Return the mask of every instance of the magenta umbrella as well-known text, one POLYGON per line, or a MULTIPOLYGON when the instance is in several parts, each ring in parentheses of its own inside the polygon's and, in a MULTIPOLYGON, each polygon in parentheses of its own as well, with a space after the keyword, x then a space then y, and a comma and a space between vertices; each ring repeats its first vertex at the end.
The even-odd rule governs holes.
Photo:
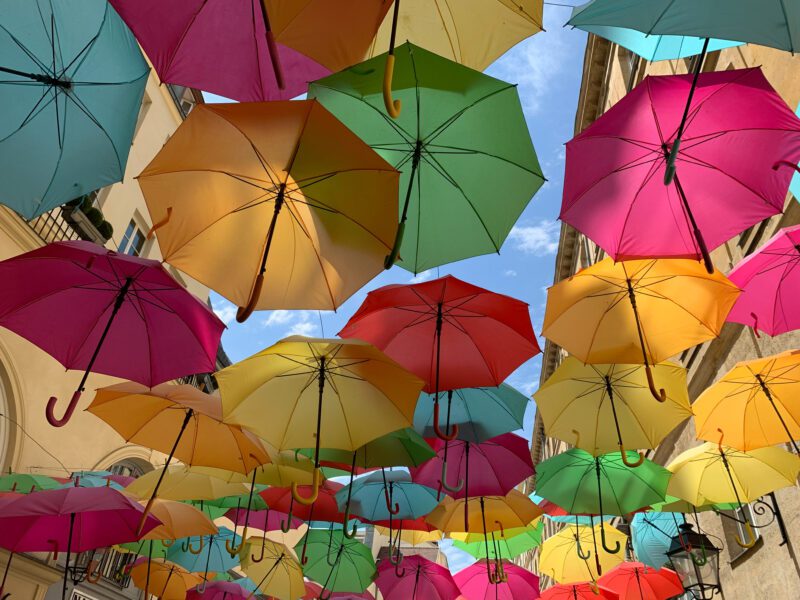
MULTIPOLYGON (((110 487, 70 487, 36 492, 27 495, 0 501, 0 546, 12 552, 53 552, 55 558, 59 552, 66 552, 66 556, 62 600, 66 598, 67 584, 71 552, 78 553, 119 544, 137 541, 140 536, 138 532, 143 512, 142 506, 126 496, 110 487)), ((148 514, 142 529, 142 535, 160 525, 160 520, 148 514)))
POLYGON ((461 594, 448 569, 419 555, 410 555, 405 558, 402 569, 393 565, 387 560, 382 560, 377 570, 377 577, 375 582, 385 600, 455 600, 461 594))
POLYGON ((245 510, 236 508, 231 508, 223 515, 237 525, 246 526, 263 531, 276 531, 283 528, 291 529, 295 529, 301 526, 303 522, 302 520, 292 517, 288 520, 289 525, 286 525, 288 514, 271 509, 253 511, 251 510, 248 518, 245 510))
POLYGON ((210 309, 187 291, 156 261, 118 253, 87 241, 56 242, 0 263, 0 325, 13 331, 44 350, 67 368, 84 370, 84 374, 62 418, 54 417, 56 398, 52 396, 47 405, 47 418, 51 425, 58 427, 65 425, 73 414, 90 371, 132 380, 150 387, 166 381, 197 373, 209 373, 215 371, 217 350, 224 325, 210 309))
POLYGON ((487 570, 487 564, 482 562, 476 563, 456 574, 454 579, 464 597, 468 600, 513 600, 521 598, 528 600, 534 600, 540 597, 539 584, 539 578, 532 573, 507 561, 502 561, 493 573, 487 570))
POLYGON ((560 218, 588 236, 616 260, 656 257, 703 258, 710 273, 714 270, 708 252, 759 221, 781 212, 792 174, 791 169, 773 167, 800 161, 800 121, 775 91, 758 68, 700 74, 677 158, 677 173, 670 185, 663 185, 667 159, 679 127, 692 76, 650 76, 576 137, 567 143, 565 184, 560 218))
POLYGON ((742 291, 726 320, 751 326, 756 331, 760 329, 773 336, 800 328, 800 312, 797 305, 797 299, 800 295, 800 245, 800 225, 782 229, 758 251, 741 261, 729 274, 729 279, 742 291))
POLYGON ((212 92, 241 102, 279 100, 288 100, 307 91, 308 83, 363 60, 390 4, 384 0, 298 0, 292 3, 266 0, 186 0, 167 2, 160 0, 109 0, 112 5, 131 29, 153 64, 162 81, 212 92))
MULTIPOLYGON (((527 440, 510 432, 478 444, 465 440, 444 441, 439 439, 427 439, 437 455, 419 466, 410 468, 413 481, 433 488, 444 488, 451 497, 458 498, 465 498, 467 504, 470 497, 489 496, 504 496, 521 482, 534 474, 534 469, 527 440), (458 482, 453 484, 452 477, 458 482)), ((468 511, 465 507, 465 527, 468 531, 468 511)))
POLYGON ((212 581, 204 584, 204 591, 198 588, 194 588, 188 591, 186 596, 186 600, 234 600, 251 598, 253 595, 242 586, 232 582, 226 581, 212 581))

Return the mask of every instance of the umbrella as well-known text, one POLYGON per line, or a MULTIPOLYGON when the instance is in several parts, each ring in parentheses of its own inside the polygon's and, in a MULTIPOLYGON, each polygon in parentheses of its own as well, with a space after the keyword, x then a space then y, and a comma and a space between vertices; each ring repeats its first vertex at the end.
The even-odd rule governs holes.
POLYGON ((151 497, 157 483, 160 479, 159 498, 181 501, 192 500, 205 501, 228 496, 232 496, 249 493, 248 487, 241 483, 229 483, 221 479, 199 472, 194 472, 188 467, 184 465, 172 465, 166 469, 157 469, 144 474, 125 489, 128 494, 140 499, 147 499, 151 497))
POLYGON ((135 479, 135 477, 117 474, 104 470, 97 471, 77 471, 72 473, 70 479, 67 483, 80 480, 80 485, 86 484, 88 480, 92 482, 90 485, 94 485, 95 481, 98 481, 98 485, 106 485, 120 489, 124 488, 131 484, 135 479))
MULTIPOLYGON (((539 572, 550 577, 558 583, 566 584, 595 580, 605 572, 624 561, 624 555, 620 553, 610 553, 602 545, 598 545, 596 541, 601 536, 600 525, 590 526, 580 526, 568 525, 556 534, 546 539, 539 548, 539 572)), ((626 544, 627 537, 616 528, 608 527, 606 536, 619 548, 626 544)))
POLYGON ((788 442, 800 453, 796 440, 800 439, 800 409, 795 401, 800 390, 800 351, 791 351, 776 355, 738 363, 716 383, 705 390, 693 405, 698 439, 713 441, 719 439, 719 430, 724 431, 728 445, 745 451, 788 442))
POLYGON ((310 581, 305 581, 306 593, 300 600, 318 600, 322 596, 328 600, 375 600, 373 595, 368 591, 364 591, 359 593, 353 592, 334 592, 325 594, 323 589, 320 585, 310 581))
POLYGON ((484 563, 476 563, 453 576, 455 581, 464 596, 470 600, 512 600, 523 598, 533 600, 540 597, 539 588, 539 577, 521 567, 506 561, 498 563, 497 570, 493 573, 484 563))
POLYGON ((697 513, 710 510, 717 511, 733 511, 739 508, 735 502, 727 503, 714 503, 706 502, 700 505, 695 505, 690 502, 675 497, 668 494, 663 502, 656 503, 652 504, 650 508, 655 512, 669 512, 685 514, 688 513, 697 513))
POLYGON ((635 514, 631 522, 631 539, 634 556, 638 561, 656 569, 660 568, 669 562, 669 558, 666 554, 670 547, 673 538, 679 534, 679 525, 686 522, 684 514, 673 512, 642 512, 635 514))
POLYGON ((380 27, 370 54, 380 53, 388 46, 383 73, 383 98, 386 111, 393 118, 398 118, 403 102, 392 99, 392 86, 395 61, 395 39, 409 40, 438 54, 477 70, 482 71, 518 42, 542 30, 543 0, 525 0, 513 5, 498 0, 464 0, 447 6, 446 10, 425 0, 395 0, 391 18, 387 17, 380 27))
POLYGON ((425 391, 433 394, 433 424, 436 435, 443 439, 455 439, 459 429, 454 426, 452 431, 441 431, 439 416, 439 391, 465 387, 498 385, 520 365, 540 352, 532 327, 526 303, 474 286, 451 276, 446 277, 411 285, 389 285, 369 292, 366 299, 339 334, 343 337, 361 339, 371 342, 425 381, 425 391))
POLYGON ((455 600, 459 595, 459 589, 449 571, 446 567, 435 563, 419 555, 414 555, 406 558, 402 569, 396 568, 388 561, 382 561, 377 570, 377 576, 375 582, 384 600, 455 600))
MULTIPOLYGON (((572 448, 538 464, 536 468, 537 493, 563 507, 571 513, 580 514, 602 515, 606 514, 625 515, 632 513, 650 504, 664 500, 671 474, 668 470, 646 459, 636 467, 628 467, 618 451, 596 457, 578 448, 572 448)), ((602 544, 605 550, 613 554, 620 551, 619 545, 613 548, 607 544, 604 525, 601 519, 599 526, 602 544)), ((636 457, 636 452, 629 452, 631 456, 636 457)), ((635 462, 629 458, 628 462, 635 462)))
POLYGON ((288 100, 305 92, 309 82, 360 61, 368 50, 380 22, 391 5, 381 0, 345 0, 334 5, 324 0, 310 0, 287 4, 278 0, 250 0, 233 5, 219 0, 197 0, 169 8, 157 0, 111 0, 112 4, 135 33, 163 82, 197 88, 242 102, 269 100, 288 100))
POLYGON ((236 319, 243 322, 255 309, 314 309, 333 310, 381 271, 383 257, 391 246, 397 227, 398 173, 315 100, 236 104, 202 104, 196 107, 138 178, 165 261, 241 306, 236 319))
MULTIPOLYGON (((352 472, 351 465, 355 465, 355 470, 370 470, 374 468, 394 466, 417 466, 434 457, 435 452, 419 433, 410 428, 404 428, 387 434, 365 444, 353 452, 349 451, 332 449, 320 449, 320 460, 330 464, 346 465, 352 472)), ((301 450, 301 454, 313 457, 313 449, 301 450)))
MULTIPOLYGON (((744 502, 752 502, 761 496, 781 488, 794 485, 800 470, 800 457, 777 447, 767 447, 745 452, 722 445, 724 434, 720 432, 719 442, 715 444, 708 442, 679 454, 667 467, 672 474, 668 489, 669 493, 696 506, 712 503, 735 502, 740 509, 744 502)), ((744 525, 749 539, 743 542, 739 536, 734 539, 741 547, 748 548, 756 543, 750 522, 746 519, 744 525)))
POLYGON ((692 83, 692 77, 682 75, 649 77, 566 145, 567 166, 561 219, 592 239, 617 261, 650 257, 702 258, 709 273, 714 271, 708 252, 752 225, 782 211, 791 176, 791 170, 772 170, 780 161, 797 162, 800 157, 800 121, 772 87, 759 68, 705 73, 701 75, 686 127, 681 152, 677 153, 682 103, 676 99, 685 97, 692 83), (680 174, 666 187, 662 181, 676 155, 680 174), (737 150, 745 144, 754 153, 744 161, 737 150))
POLYGON ((44 0, 11 0, 0 17, 0 74, 0 103, 5 108, 0 126, 0 177, 4 182, 3 202, 28 220, 60 205, 123 179, 149 69, 131 33, 113 9, 103 0, 71 0, 55 3, 44 0))
POLYGON ((91 242, 70 241, 54 243, 0 262, 0 280, 7 282, 27 281, 27 286, 5 285, 0 302, 0 326, 11 330, 43 349, 67 368, 86 370, 62 418, 55 418, 56 397, 51 397, 47 405, 47 419, 52 426, 60 427, 68 422, 76 408, 90 371, 129 379, 150 386, 191 374, 214 372, 217 350, 224 325, 209 308, 183 288, 158 261, 117 253, 91 242))
POLYGON ((251 597, 251 593, 243 587, 233 582, 223 581, 210 581, 194 588, 188 591, 186 595, 186 600, 246 600, 251 597))
POLYGON ((506 529, 499 532, 489 532, 492 543, 487 552, 486 535, 473 533, 452 533, 454 546, 479 559, 483 558, 498 559, 513 559, 541 545, 541 540, 544 528, 544 522, 540 520, 534 525, 530 525, 525 527, 506 529))
MULTIPOLYGON (((541 416, 547 434, 585 450, 592 454, 602 454, 619 449, 623 460, 627 460, 626 448, 654 448, 681 423, 692 415, 688 397, 685 369, 669 362, 653 365, 654 378, 664 387, 666 398, 664 403, 653 403, 644 367, 640 365, 608 364, 585 364, 571 356, 565 359, 555 372, 534 394, 538 412, 541 416)), ((640 461, 645 456, 640 453, 640 461)))
POLYGON ((549 288, 543 335, 583 362, 592 364, 631 363, 644 364, 648 384, 654 397, 661 402, 666 402, 666 390, 656 389, 651 370, 652 366, 688 348, 719 335, 726 316, 740 291, 719 272, 707 275, 702 267, 690 260, 640 260, 616 263, 607 258, 549 288))
POLYGON ((552 586, 543 592, 540 597, 543 600, 619 600, 619 596, 610 590, 598 586, 592 582, 578 583, 552 586))
MULTIPOLYGON (((0 514, 0 546, 12 552, 66 552, 62 600, 66 599, 71 554, 136 540, 140 537, 136 529, 142 517, 142 507, 128 497, 108 487, 83 488, 79 487, 65 488, 39 491, 31 494, 11 497, 3 502, 0 514)), ((146 533, 160 524, 153 516, 147 516, 142 531, 146 533)))
POLYGON ((14 473, 9 471, 9 473, 4 475, 0 475, 0 492, 10 492, 22 494, 26 494, 41 490, 55 489, 63 486, 63 483, 53 478, 42 475, 19 473, 14 473))
POLYGON ((391 539, 389 526, 390 524, 389 520, 370 522, 374 527, 376 532, 385 536, 390 537, 390 546, 399 547, 400 541, 410 545, 415 546, 425 543, 438 542, 442 539, 442 532, 426 522, 425 517, 413 520, 403 519, 393 519, 391 524, 398 530, 393 543, 391 539))
POLYGON ((230 553, 229 548, 236 547, 238 552, 242 547, 242 538, 229 529, 220 526, 219 532, 204 536, 193 536, 178 541, 168 549, 166 559, 194 573, 202 573, 203 581, 209 581, 210 573, 225 572, 239 565, 239 556, 235 553, 230 553))
MULTIPOLYGON (((509 385, 504 383, 496 387, 485 387, 454 389, 447 391, 447 411, 450 415, 450 423, 458 429, 458 439, 468 440, 475 443, 480 443, 502 434, 522 429, 526 409, 530 402, 529 398, 509 385)), ((417 405, 414 417, 414 428, 427 439, 436 436, 433 419, 434 405, 434 396, 424 393, 417 405)))
POLYGON ((800 225, 782 229, 759 249, 736 265, 729 275, 730 280, 743 290, 728 316, 728 321, 741 323, 752 327, 756 332, 760 329, 773 336, 800 328, 800 314, 794 308, 793 299, 796 295, 800 281, 796 267, 800 261, 800 225))
POLYGON ((501 532, 506 528, 510 529, 527 526, 542 514, 541 510, 523 494, 517 490, 511 490, 506 496, 494 496, 473 498, 473 505, 476 500, 481 509, 468 511, 468 529, 464 531, 465 527, 464 512, 468 509, 464 499, 455 500, 447 496, 440 503, 427 517, 427 522, 438 529, 446 533, 455 532, 487 534, 492 531, 501 532))
POLYGON ((268 540, 256 538, 250 538, 245 545, 241 555, 241 567, 243 572, 256 583, 258 590, 272 597, 298 599, 304 590, 303 570, 290 549, 283 545, 268 540))
POLYGON ((313 504, 320 481, 320 449, 326 447, 354 451, 368 442, 397 429, 411 426, 414 408, 422 382, 370 344, 356 340, 324 339, 291 336, 242 361, 220 371, 216 375, 222 396, 225 421, 245 426, 278 449, 315 447, 314 457, 315 475, 310 497, 300 497, 297 492, 297 484, 292 484, 295 501, 305 504, 313 504), (308 427, 308 423, 316 423, 315 429, 308 427))
POLYGON ((342 530, 309 530, 304 537, 302 544, 307 547, 308 560, 303 570, 306 577, 321 584, 323 589, 335 592, 363 592, 372 582, 377 572, 371 549, 359 541, 344 537, 342 530))
POLYGON ((635 600, 667 600, 683 594, 685 590, 676 572, 667 568, 655 569, 638 562, 626 562, 617 566, 612 570, 601 577, 597 583, 619 594, 621 598, 635 600))
POLYGON ((544 180, 530 137, 515 86, 465 67, 411 44, 405 44, 397 49, 397 71, 395 79, 398 97, 408 106, 399 119, 393 120, 383 114, 382 64, 388 56, 380 56, 309 85, 309 95, 318 100, 401 173, 399 214, 400 226, 385 265, 388 269, 397 259, 402 267, 415 273, 470 257, 498 252, 511 229, 544 180))
MULTIPOLYGON (((266 532, 279 530, 282 527, 286 527, 288 514, 277 511, 268 508, 264 510, 251 510, 248 520, 249 527, 266 532)), ((237 508, 231 508, 226 512, 224 516, 236 525, 244 525, 245 521, 245 512, 237 508)), ((299 528, 302 524, 302 520, 293 517, 288 523, 290 528, 294 529, 299 528)), ((254 499, 264 500, 260 496, 256 496, 254 499)))
POLYGON ((134 585, 140 589, 147 590, 161 600, 185 600, 188 590, 200 584, 203 580, 202 575, 190 573, 180 566, 163 559, 155 559, 151 561, 145 558, 140 558, 131 567, 129 573, 134 585))

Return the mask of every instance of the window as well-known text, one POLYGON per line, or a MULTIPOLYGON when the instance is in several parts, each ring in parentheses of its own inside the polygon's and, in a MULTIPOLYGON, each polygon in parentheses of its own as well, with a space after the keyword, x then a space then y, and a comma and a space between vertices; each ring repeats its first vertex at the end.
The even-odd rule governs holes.
POLYGON ((688 349, 681 354, 681 361, 683 364, 685 369, 690 370, 698 356, 703 345, 701 344, 689 349, 688 349))
POLYGON ((145 235, 132 218, 118 247, 119 252, 131 255, 139 256, 144 246, 146 239, 145 235))
POLYGON ((137 464, 129 460, 124 460, 116 463, 109 468, 110 472, 115 475, 137 478, 144 474, 143 469, 137 464))
POLYGON ((769 222, 769 219, 765 219, 759 223, 749 228, 740 234, 737 244, 742 251, 744 256, 751 254, 757 248, 760 241, 764 234, 769 222))

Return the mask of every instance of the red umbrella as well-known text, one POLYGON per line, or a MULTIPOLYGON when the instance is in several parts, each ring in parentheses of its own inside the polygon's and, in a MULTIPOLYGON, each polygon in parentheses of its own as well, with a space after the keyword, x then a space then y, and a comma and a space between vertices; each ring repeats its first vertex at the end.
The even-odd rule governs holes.
POLYGON ((0 325, 11 330, 43 349, 67 368, 85 370, 84 374, 62 418, 55 418, 56 397, 51 397, 47 405, 47 418, 52 426, 64 426, 71 417, 91 371, 133 380, 150 387, 166 381, 197 373, 209 373, 215 371, 217 350, 224 325, 209 308, 188 292, 156 261, 118 253, 88 241, 57 242, 0 262, 0 281, 5 282, 0 295, 0 325))
POLYGON ((449 275, 432 281, 409 285, 389 285, 370 292, 364 302, 339 335, 368 341, 426 382, 425 392, 434 394, 434 429, 441 439, 454 439, 457 434, 457 426, 448 435, 440 429, 438 416, 440 391, 466 387, 497 386, 521 364, 540 352, 532 327, 527 303, 469 284, 449 275))
POLYGON ((539 588, 539 578, 532 573, 507 561, 502 561, 495 566, 495 571, 489 571, 486 563, 478 562, 456 574, 454 580, 465 597, 470 600, 513 600, 521 598, 528 600, 534 600, 540 597, 539 588))
POLYGON ((412 555, 405 558, 402 568, 394 565, 389 561, 385 560, 378 566, 377 575, 375 582, 384 600, 454 600, 459 597, 460 591, 448 569, 419 555, 412 555))
MULTIPOLYGON (((143 507, 131 499, 110 487, 85 488, 81 487, 68 487, 57 489, 40 491, 15 498, 3 499, 0 509, 0 546, 14 552, 53 552, 54 556, 61 552, 66 552, 66 559, 62 598, 66 598, 67 583, 71 553, 77 553, 139 540, 138 528, 143 512, 143 507)), ((143 535, 162 523, 156 518, 149 514, 142 529, 143 535)))
POLYGON ((619 600, 619 596, 614 592, 590 582, 582 583, 558 585, 549 588, 540 595, 541 600, 619 600))
POLYGON ((800 120, 771 86, 759 68, 700 73, 677 157, 677 171, 670 185, 664 183, 668 157, 676 141, 692 76, 648 76, 643 82, 567 144, 565 180, 561 219, 591 238, 615 260, 657 257, 703 258, 710 273, 714 268, 707 253, 752 225, 781 212, 793 171, 776 168, 785 162, 793 164, 800 160, 800 120))
POLYGON ((655 569, 638 562, 623 562, 597 580, 599 584, 617 593, 620 600, 665 600, 684 594, 684 588, 677 573, 667 568, 655 569))

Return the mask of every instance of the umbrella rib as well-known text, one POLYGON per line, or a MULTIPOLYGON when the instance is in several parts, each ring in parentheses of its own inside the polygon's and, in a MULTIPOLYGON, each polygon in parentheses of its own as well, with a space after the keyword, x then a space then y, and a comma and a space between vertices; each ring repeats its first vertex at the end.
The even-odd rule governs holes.
MULTIPOLYGON (((455 62, 463 63, 463 56, 460 50, 462 46, 458 34, 458 29, 457 27, 453 30, 456 37, 455 43, 451 37, 450 32, 447 27, 443 13, 440 4, 440 0, 434 0, 434 6, 435 6, 441 22, 441 27, 445 34, 454 57, 457 57, 455 62), (455 50, 457 45, 459 51, 455 50)), ((446 8, 454 24, 456 21, 455 16, 446 0, 445 1, 446 8)))
POLYGON ((100 35, 107 21, 110 9, 110 5, 106 3, 102 21, 100 23, 97 31, 94 35, 66 66, 63 66, 63 56, 62 59, 62 67, 61 71, 58 75, 57 80, 64 76, 69 69, 80 59, 80 62, 72 73, 75 75, 82 65, 88 56, 100 35))
MULTIPOLYGON (((208 0, 202 0, 201 4, 195 13, 191 18, 182 32, 179 39, 174 48, 166 64, 168 69, 172 69, 172 64, 181 48, 188 33, 201 13, 208 3, 208 0)), ((260 68, 259 70, 259 76, 260 74, 260 68)))
POLYGON ((22 121, 19 126, 4 137, 0 139, 0 143, 4 142, 20 131, 54 101, 55 96, 47 101, 46 103, 42 104, 43 100, 49 97, 50 88, 47 86, 43 86, 43 91, 42 95, 22 121))
POLYGON ((48 74, 49 70, 38 58, 35 54, 30 51, 25 45, 4 26, 0 23, 0 30, 6 33, 6 34, 22 51, 43 73, 48 74))
MULTIPOLYGON (((70 100, 85 114, 88 119, 98 127, 110 144, 115 156, 120 175, 124 177, 124 168, 118 151, 111 137, 103 126, 75 94, 68 92, 64 92, 65 97, 70 100)), ((65 107, 64 123, 66 128, 66 102, 65 107)))
POLYGON ((538 177, 543 180, 545 179, 542 173, 530 169, 525 166, 514 161, 500 156, 496 154, 491 153, 480 150, 450 146, 438 145, 426 145, 426 151, 429 154, 475 155, 476 154, 487 157, 496 159, 511 165, 538 177), (462 151, 450 153, 446 152, 438 152, 427 150, 430 147, 462 151))
POLYGON ((505 84, 505 86, 495 90, 469 104, 458 111, 435 128, 422 140, 426 144, 431 143, 465 113, 488 99, 492 98, 497 95, 508 90, 516 91, 516 86, 509 84, 505 84))

